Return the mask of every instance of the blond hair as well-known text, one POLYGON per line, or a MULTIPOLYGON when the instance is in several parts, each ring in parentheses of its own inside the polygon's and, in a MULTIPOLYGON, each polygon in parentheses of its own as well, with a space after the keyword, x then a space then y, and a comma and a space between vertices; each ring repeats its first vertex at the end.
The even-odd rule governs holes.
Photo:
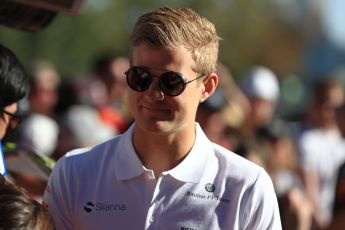
POLYGON ((139 18, 134 27, 130 40, 132 48, 142 43, 155 48, 160 48, 173 49, 180 45, 182 45, 191 52, 194 63, 193 69, 198 72, 208 74, 216 71, 216 67, 217 63, 219 42, 220 38, 217 34, 214 24, 207 20, 206 18, 199 15, 193 10, 189 8, 174 8, 164 7, 144 14, 139 18))

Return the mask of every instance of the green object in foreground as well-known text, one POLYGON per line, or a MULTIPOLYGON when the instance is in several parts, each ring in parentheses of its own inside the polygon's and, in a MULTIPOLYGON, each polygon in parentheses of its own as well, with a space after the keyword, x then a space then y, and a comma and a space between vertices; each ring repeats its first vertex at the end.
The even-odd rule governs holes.
POLYGON ((10 142, 6 142, 8 143, 4 143, 3 149, 8 173, 21 173, 30 174, 41 178, 47 180, 54 166, 55 162, 54 160, 46 156, 38 154, 33 150, 25 146, 26 145, 17 144, 10 142))

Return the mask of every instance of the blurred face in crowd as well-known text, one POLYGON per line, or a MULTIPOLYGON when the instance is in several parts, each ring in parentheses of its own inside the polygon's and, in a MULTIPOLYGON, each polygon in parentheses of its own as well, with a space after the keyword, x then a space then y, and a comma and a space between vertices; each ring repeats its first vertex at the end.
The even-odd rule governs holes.
POLYGON ((315 91, 313 96, 313 100, 311 102, 310 108, 309 115, 313 123, 318 126, 325 127, 332 127, 336 124, 335 117, 335 109, 341 105, 344 101, 344 91, 342 87, 334 82, 328 82, 330 83, 319 86, 315 91))
POLYGON ((112 82, 110 85, 110 90, 109 94, 110 100, 117 101, 117 100, 121 100, 124 96, 127 90, 127 87, 126 80, 123 76, 123 74, 129 67, 129 61, 128 59, 123 57, 119 57, 112 62, 110 66, 110 70, 112 74, 112 82))
POLYGON ((252 119, 258 127, 263 126, 269 122, 271 121, 276 106, 274 102, 260 98, 256 97, 252 97, 254 98, 250 98, 251 109, 251 113, 248 119, 252 119))
POLYGON ((0 140, 3 139, 6 134, 7 131, 15 128, 17 124, 16 123, 17 118, 16 117, 14 114, 17 110, 17 103, 13 103, 13 104, 7 106, 0 110, 0 140), (12 113, 13 115, 11 115, 12 113))
POLYGON ((59 84, 60 78, 56 70, 50 67, 42 67, 37 69, 34 75, 34 84, 30 92, 29 96, 30 104, 32 112, 41 113, 47 115, 52 115, 55 104, 56 105, 58 97, 57 90, 59 84))

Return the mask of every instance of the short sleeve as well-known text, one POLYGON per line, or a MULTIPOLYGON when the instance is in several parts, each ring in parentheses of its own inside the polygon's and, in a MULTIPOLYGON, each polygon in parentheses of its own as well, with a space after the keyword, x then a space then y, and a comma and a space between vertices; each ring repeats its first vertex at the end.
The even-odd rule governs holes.
POLYGON ((279 210, 277 198, 273 185, 272 181, 266 171, 262 169, 259 174, 256 180, 250 188, 246 192, 245 196, 246 204, 244 208, 243 223, 242 229, 268 229, 277 230, 282 229, 279 210))
POLYGON ((44 194, 43 199, 43 205, 47 207, 49 212, 54 220, 55 226, 57 230, 72 229, 71 220, 72 215, 71 206, 71 201, 70 203, 71 198, 69 195, 69 189, 74 189, 68 186, 68 173, 66 169, 66 158, 63 157, 58 161, 54 167, 53 171, 49 178, 47 187, 44 194))

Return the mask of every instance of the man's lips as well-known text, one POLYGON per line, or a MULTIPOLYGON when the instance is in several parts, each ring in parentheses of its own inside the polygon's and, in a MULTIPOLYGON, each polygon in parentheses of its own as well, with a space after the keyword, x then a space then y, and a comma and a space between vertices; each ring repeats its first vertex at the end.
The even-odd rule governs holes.
POLYGON ((165 114, 169 113, 169 109, 159 107, 155 106, 141 105, 143 106, 141 106, 143 110, 149 112, 149 113, 160 114, 165 114))

